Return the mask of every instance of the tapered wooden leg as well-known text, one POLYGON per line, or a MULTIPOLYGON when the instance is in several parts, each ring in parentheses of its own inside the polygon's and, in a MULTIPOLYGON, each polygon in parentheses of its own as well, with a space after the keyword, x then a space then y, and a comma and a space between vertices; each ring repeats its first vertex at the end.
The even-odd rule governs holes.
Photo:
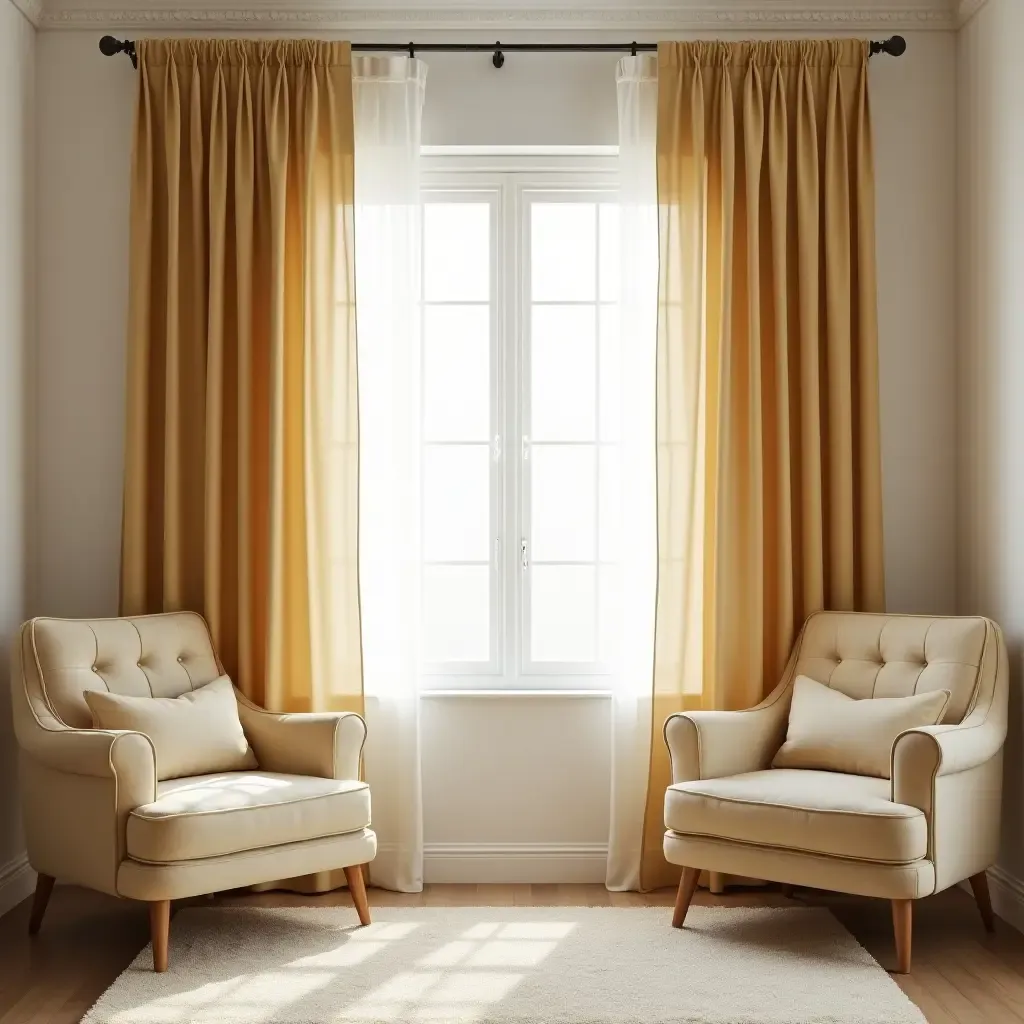
POLYGON ((371 920, 366 891, 362 865, 354 865, 344 869, 347 882, 361 925, 369 925, 371 920))
POLYGON ((34 935, 38 933, 55 883, 55 877, 40 873, 38 874, 29 923, 29 934, 34 935))
POLYGON ((995 920, 992 907, 988 881, 986 872, 980 872, 969 879, 974 896, 983 921, 984 926, 987 932, 991 933, 995 932, 995 920))
POLYGON ((691 902, 697 887, 700 874, 700 869, 685 867, 683 871, 677 894, 672 921, 672 927, 677 928, 682 928, 691 902))
POLYGON ((169 900, 151 902, 149 908, 154 971, 164 973, 168 967, 168 957, 170 914, 171 905, 169 900))
POLYGON ((912 938, 912 911, 913 901, 909 899, 892 899, 892 911, 897 961, 896 974, 909 974, 911 970, 912 938))

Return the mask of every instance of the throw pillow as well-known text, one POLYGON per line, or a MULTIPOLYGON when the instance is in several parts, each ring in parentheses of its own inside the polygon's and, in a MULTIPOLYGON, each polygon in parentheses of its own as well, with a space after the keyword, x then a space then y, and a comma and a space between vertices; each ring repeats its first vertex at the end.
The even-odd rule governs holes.
POLYGON ((86 691, 84 696, 92 713, 94 728, 143 732, 150 738, 156 751, 157 779, 162 780, 221 772, 256 769, 257 762, 241 726, 231 680, 226 675, 176 698, 129 696, 100 691, 86 691))
POLYGON ((908 729, 939 724, 951 695, 946 689, 904 697, 855 699, 804 676, 798 676, 794 683, 786 740, 773 759, 772 767, 827 770, 849 774, 889 778, 892 746, 898 735, 908 729))

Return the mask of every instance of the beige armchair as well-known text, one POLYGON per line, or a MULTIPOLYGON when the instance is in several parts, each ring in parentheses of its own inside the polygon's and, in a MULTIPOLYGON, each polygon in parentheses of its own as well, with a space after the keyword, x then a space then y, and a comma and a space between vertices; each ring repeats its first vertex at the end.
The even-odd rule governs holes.
POLYGON ((362 867, 376 855, 376 837, 370 829, 370 790, 359 778, 359 761, 367 729, 358 714, 271 714, 238 697, 239 716, 260 768, 158 782, 152 741, 140 732, 94 730, 83 692, 103 688, 125 695, 176 697, 223 674, 206 622, 194 613, 173 613, 132 618, 89 620, 34 619, 23 626, 13 652, 14 723, 20 750, 20 780, 29 863, 39 873, 29 932, 38 931, 55 879, 149 903, 155 970, 167 969, 170 900, 343 868, 362 925, 370 922, 362 867))
POLYGON ((1008 675, 1005 645, 998 625, 984 618, 946 618, 825 612, 812 616, 803 627, 779 686, 757 708, 741 712, 691 712, 670 716, 664 730, 672 761, 672 784, 666 792, 664 853, 669 862, 684 866, 672 924, 682 928, 701 870, 883 898, 891 900, 899 973, 909 973, 911 960, 912 902, 969 878, 987 929, 993 921, 985 871, 996 861, 999 840, 1003 745, 1007 724, 1008 675), (952 693, 941 725, 903 731, 891 749, 891 779, 770 767, 785 737, 792 684, 802 674, 855 698, 892 697, 943 689, 952 693))

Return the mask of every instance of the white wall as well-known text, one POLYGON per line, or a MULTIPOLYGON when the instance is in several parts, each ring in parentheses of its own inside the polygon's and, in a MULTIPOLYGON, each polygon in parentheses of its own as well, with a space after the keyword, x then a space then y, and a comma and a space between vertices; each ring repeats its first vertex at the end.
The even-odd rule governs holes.
POLYGON ((1020 59, 1020 43, 1024 36, 1024 5, 1018 0, 990 0, 960 34, 959 144, 960 284, 959 354, 959 610, 992 616, 1004 627, 1009 650, 1011 678, 1010 733, 1005 752, 1004 833, 1000 872, 995 872, 995 909, 1024 928, 1024 705, 1021 698, 1022 660, 1024 656, 1024 316, 1024 66, 1020 59))
MULTIPOLYGON (((126 59, 102 59, 89 32, 46 32, 39 37, 39 399, 38 610, 48 614, 107 615, 116 609, 122 462, 128 184, 134 73, 126 59)), ((878 230, 887 587, 891 609, 948 613, 955 604, 955 96, 955 37, 950 33, 910 33, 908 54, 899 60, 879 58, 872 63, 878 186, 878 230)), ((514 870, 522 877, 603 878, 601 850, 607 835, 609 759, 608 703, 599 699, 461 697, 424 701, 424 783, 428 878, 457 876, 466 882, 514 870)), ((616 120, 613 55, 509 55, 501 72, 492 68, 488 54, 431 55, 424 135, 427 144, 615 144, 616 120)))
POLYGON ((29 399, 31 391, 29 356, 32 305, 30 280, 33 207, 31 196, 34 30, 9 0, 0 0, 0 659, 0 892, 0 914, 25 896, 32 879, 25 866, 16 791, 16 755, 11 723, 7 664, 10 640, 27 609, 28 535, 29 399))

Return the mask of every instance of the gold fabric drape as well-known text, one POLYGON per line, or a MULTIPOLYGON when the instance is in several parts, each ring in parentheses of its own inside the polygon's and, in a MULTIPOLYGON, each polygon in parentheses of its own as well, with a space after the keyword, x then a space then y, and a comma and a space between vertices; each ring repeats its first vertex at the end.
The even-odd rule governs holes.
POLYGON ((259 704, 278 711, 362 710, 357 571, 357 411, 353 244, 353 115, 350 47, 347 43, 306 41, 141 40, 132 174, 128 399, 121 594, 124 614, 192 608, 206 615, 226 670, 245 693, 259 704))
POLYGON ((753 706, 776 684, 803 618, 817 609, 881 610, 884 606, 878 384, 873 160, 868 85, 868 43, 853 41, 659 44, 657 153, 660 253, 657 421, 659 572, 655 651, 652 752, 641 875, 645 889, 675 883, 679 873, 662 859, 662 806, 670 768, 661 729, 669 713, 692 708, 739 709, 753 706))

